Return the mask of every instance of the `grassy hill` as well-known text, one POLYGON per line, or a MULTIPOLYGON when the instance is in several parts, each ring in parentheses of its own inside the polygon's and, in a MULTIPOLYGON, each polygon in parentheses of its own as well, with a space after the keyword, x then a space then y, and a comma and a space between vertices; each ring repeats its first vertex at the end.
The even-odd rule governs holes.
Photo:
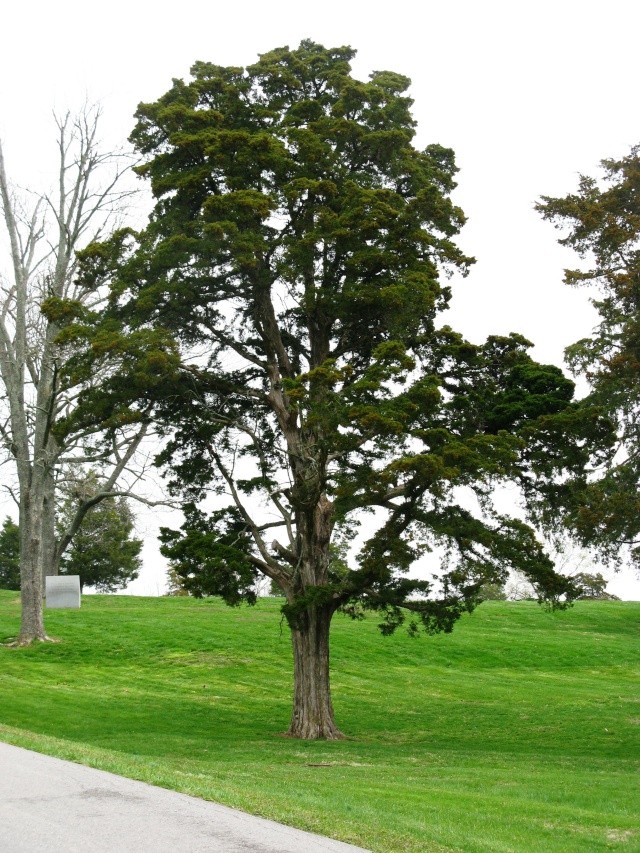
MULTIPOLYGON (((413 639, 402 633, 386 639, 377 632, 375 618, 357 624, 339 616, 334 621, 332 653, 333 693, 338 723, 350 738, 341 742, 300 742, 280 737, 290 714, 291 666, 288 628, 280 623, 277 600, 261 600, 256 608, 229 609, 217 601, 89 596, 78 611, 51 611, 46 618, 48 631, 61 642, 22 650, 0 648, 0 739, 219 802, 380 851, 466 851, 640 851, 638 763, 640 756, 640 603, 582 601, 567 613, 550 614, 533 603, 488 602, 460 622, 452 635, 413 639)), ((0 641, 18 633, 19 603, 16 593, 0 592, 0 641)))

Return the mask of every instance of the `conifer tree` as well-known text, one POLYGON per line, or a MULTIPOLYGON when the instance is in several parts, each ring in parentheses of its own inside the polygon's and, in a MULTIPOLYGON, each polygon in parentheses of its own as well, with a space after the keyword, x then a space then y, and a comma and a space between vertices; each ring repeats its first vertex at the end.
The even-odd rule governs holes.
POLYGON ((604 559, 617 566, 628 557, 637 568, 640 564, 640 146, 634 146, 626 157, 601 161, 602 172, 598 177, 580 176, 577 191, 561 198, 543 197, 538 207, 543 216, 565 232, 559 243, 573 249, 587 263, 581 267, 565 270, 565 283, 570 286, 590 288, 592 303, 598 314, 598 322, 591 335, 570 345, 566 351, 567 361, 574 374, 586 378, 590 385, 589 404, 600 407, 616 426, 617 439, 606 462, 590 474, 575 478, 557 491, 556 499, 549 504, 549 512, 559 512, 568 528, 582 545, 594 547, 604 559))
POLYGON ((437 319, 450 300, 447 273, 467 270, 472 262, 454 242, 465 216, 451 200, 456 170, 453 151, 436 144, 418 150, 406 76, 381 70, 364 82, 351 76, 351 48, 328 49, 307 40, 296 49, 275 49, 246 69, 196 62, 189 83, 179 80, 155 103, 140 105, 132 140, 143 160, 137 171, 150 182, 157 206, 143 234, 123 233, 83 254, 84 285, 111 279, 111 309, 106 315, 86 316, 65 330, 69 340, 90 342, 78 370, 111 358, 118 366, 98 397, 87 398, 86 410, 126 412, 128 395, 153 406, 169 440, 158 461, 172 473, 174 490, 185 496, 185 523, 180 531, 163 531, 164 552, 190 593, 220 595, 230 604, 255 600, 255 577, 265 575, 283 592, 294 655, 294 703, 289 735, 304 738, 339 738, 329 690, 329 631, 338 609, 357 617, 367 610, 380 612, 383 634, 405 623, 409 630, 446 631, 481 599, 482 584, 504 582, 510 566, 525 572, 541 598, 562 605, 576 592, 569 581, 557 574, 529 525, 492 507, 492 488, 503 480, 520 483, 528 499, 566 467, 584 465, 588 442, 576 443, 575 434, 597 425, 572 405, 573 384, 556 367, 538 364, 528 354, 530 343, 516 333, 474 345, 437 319), (443 556, 437 578, 419 578, 408 570, 433 547, 443 556))

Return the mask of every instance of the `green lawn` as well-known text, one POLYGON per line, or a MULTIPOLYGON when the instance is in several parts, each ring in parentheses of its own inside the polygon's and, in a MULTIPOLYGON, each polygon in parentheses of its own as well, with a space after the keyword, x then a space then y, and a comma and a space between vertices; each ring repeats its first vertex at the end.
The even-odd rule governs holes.
MULTIPOLYGON (((280 623, 277 600, 262 600, 256 608, 231 609, 216 601, 87 596, 80 611, 51 611, 46 617, 48 631, 61 642, 24 649, 0 648, 0 739, 213 800, 379 851, 527 851, 640 851, 638 760, 640 756, 640 603, 583 601, 566 613, 551 614, 532 603, 487 602, 460 622, 452 635, 413 639, 402 633, 386 639, 378 634, 374 618, 358 624, 337 616, 334 622, 332 650, 333 694, 338 723, 350 738, 346 741, 305 743, 279 737, 289 724, 291 669, 288 629, 280 623)), ((19 603, 16 593, 0 592, 0 640, 18 633, 19 603)))

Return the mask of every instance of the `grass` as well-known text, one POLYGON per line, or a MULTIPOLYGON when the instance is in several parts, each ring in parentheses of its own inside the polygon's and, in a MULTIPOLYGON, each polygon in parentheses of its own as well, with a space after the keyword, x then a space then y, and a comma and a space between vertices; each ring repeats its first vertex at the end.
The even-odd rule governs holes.
MULTIPOLYGON (((582 601, 567 613, 550 614, 531 603, 488 602, 461 621, 452 635, 412 639, 404 634, 381 638, 372 619, 356 624, 337 616, 332 633, 333 694, 338 723, 350 738, 341 742, 298 742, 277 736, 287 728, 290 709, 291 667, 288 631, 280 623, 277 601, 262 599, 256 608, 230 609, 214 600, 88 596, 79 611, 47 612, 47 630, 61 642, 24 649, 0 648, 0 739, 5 741, 223 803, 383 853, 553 851, 640 850, 638 759, 640 755, 640 603, 582 601)), ((0 640, 18 633, 19 605, 17 593, 0 592, 0 640)))

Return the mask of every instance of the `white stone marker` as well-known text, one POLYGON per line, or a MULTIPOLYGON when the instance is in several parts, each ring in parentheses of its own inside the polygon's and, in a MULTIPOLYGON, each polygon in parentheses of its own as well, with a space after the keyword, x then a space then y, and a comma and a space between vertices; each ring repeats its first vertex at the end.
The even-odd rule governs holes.
POLYGON ((60 609, 65 608, 76 609, 80 608, 80 577, 76 575, 66 575, 62 576, 46 576, 45 583, 46 604, 47 608, 55 608, 60 609))

